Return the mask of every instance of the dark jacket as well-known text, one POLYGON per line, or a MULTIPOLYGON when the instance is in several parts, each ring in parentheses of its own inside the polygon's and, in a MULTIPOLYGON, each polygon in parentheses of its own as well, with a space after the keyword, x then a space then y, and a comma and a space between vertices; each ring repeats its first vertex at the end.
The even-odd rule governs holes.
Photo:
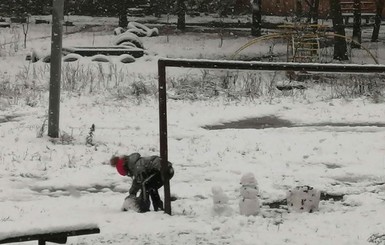
MULTIPOLYGON (((132 185, 129 191, 129 195, 135 195, 142 188, 142 184, 145 180, 153 175, 161 175, 161 158, 158 156, 141 157, 140 153, 133 153, 124 157, 124 167, 127 171, 127 176, 131 177, 133 178, 132 185)), ((171 164, 169 161, 168 165, 171 169, 171 164)))

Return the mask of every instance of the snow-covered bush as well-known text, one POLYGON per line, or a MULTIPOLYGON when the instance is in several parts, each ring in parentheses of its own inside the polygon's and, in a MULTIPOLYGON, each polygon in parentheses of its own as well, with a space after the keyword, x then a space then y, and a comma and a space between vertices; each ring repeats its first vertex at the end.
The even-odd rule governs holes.
POLYGON ((321 192, 309 186, 298 186, 293 189, 288 191, 287 194, 287 203, 289 212, 309 212, 311 213, 318 210, 319 209, 319 205, 321 192))

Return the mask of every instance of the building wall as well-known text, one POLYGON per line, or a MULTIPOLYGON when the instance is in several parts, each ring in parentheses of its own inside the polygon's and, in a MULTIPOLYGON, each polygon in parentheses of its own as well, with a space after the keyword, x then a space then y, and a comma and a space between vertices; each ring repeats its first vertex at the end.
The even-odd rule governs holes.
MULTIPOLYGON (((294 0, 270 0, 266 1, 262 1, 262 8, 263 14, 268 15, 289 16, 293 16, 296 8, 296 1, 294 0)), ((319 16, 322 18, 326 18, 330 12, 329 3, 329 1, 324 0, 320 0, 319 12, 319 16)), ((306 3, 302 3, 304 13, 309 12, 309 9, 306 3)), ((375 13, 375 9, 373 9, 373 13, 375 13)), ((385 10, 384 8, 383 16, 384 16, 385 10)))

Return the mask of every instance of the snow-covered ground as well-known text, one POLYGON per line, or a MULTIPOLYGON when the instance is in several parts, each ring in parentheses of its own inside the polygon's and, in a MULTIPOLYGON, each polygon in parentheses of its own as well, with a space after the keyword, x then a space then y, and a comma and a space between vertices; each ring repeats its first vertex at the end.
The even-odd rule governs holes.
MULTIPOLYGON (((159 57, 205 58, 222 59, 228 57, 253 37, 225 37, 222 44, 219 35, 194 33, 142 38, 148 54, 131 64, 98 65, 85 58, 76 64, 62 64, 71 72, 77 67, 95 74, 74 79, 96 84, 91 92, 88 84, 63 91, 61 96, 60 119, 61 139, 53 140, 47 136, 46 127, 42 138, 38 136, 48 111, 48 65, 40 62, 33 64, 24 60, 31 48, 40 50, 49 47, 49 38, 36 38, 49 35, 49 29, 33 25, 27 48, 10 51, 11 47, 5 45, 0 48, 4 52, 0 58, 0 187, 0 239, 11 235, 43 230, 55 230, 67 227, 100 227, 102 233, 88 236, 70 237, 67 244, 281 244, 368 244, 375 240, 372 234, 385 234, 385 129, 380 125, 385 123, 385 107, 368 97, 333 99, 327 86, 310 88, 304 91, 289 93, 278 91, 258 97, 238 98, 214 97, 203 100, 168 99, 168 118, 169 160, 174 163, 175 175, 171 182, 171 191, 178 199, 172 202, 172 217, 159 211, 141 214, 130 211, 121 213, 120 208, 132 181, 120 175, 107 164, 112 154, 125 154, 136 152, 146 155, 159 154, 158 97, 149 95, 136 97, 125 93, 134 81, 156 86, 157 67, 156 62, 159 57), (310 185, 328 195, 342 198, 321 200, 319 210, 313 213, 289 213, 284 205, 275 209, 268 204, 284 200, 288 190, 300 185, 310 185), (239 213, 240 181, 243 174, 252 172, 258 181, 261 207, 259 215, 246 217, 239 213), (256 129, 238 129, 206 130, 204 126, 264 116, 274 116, 302 126, 256 129), (220 186, 229 199, 228 205, 232 210, 229 215, 217 215, 213 209, 212 187, 220 186), (85 143, 91 124, 95 124, 94 145, 88 147, 85 143), (340 123, 352 126, 326 126, 322 124, 340 123), (372 123, 372 126, 354 126, 355 123, 372 123), (12 97, 3 91, 13 91, 12 97), (107 74, 121 74, 119 78, 107 74)), ((62 46, 106 46, 114 37, 111 31, 84 31, 66 35, 62 46)), ((168 74, 170 80, 186 77, 192 79, 200 70, 172 68, 168 74)), ((245 51, 251 55, 268 53, 270 44, 263 43, 245 51)), ((381 41, 376 50, 379 61, 384 61, 383 46, 381 41)), ((377 239, 377 244, 385 244, 385 240, 377 239)), ((0 32, 9 32, 10 37, 14 36, 9 29, 0 32)))

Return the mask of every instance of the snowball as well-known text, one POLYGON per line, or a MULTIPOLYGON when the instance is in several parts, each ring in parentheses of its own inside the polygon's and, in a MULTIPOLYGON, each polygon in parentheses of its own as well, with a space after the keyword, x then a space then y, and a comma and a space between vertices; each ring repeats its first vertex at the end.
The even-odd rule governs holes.
POLYGON ((225 204, 217 204, 213 206, 213 215, 226 216, 231 216, 233 212, 233 210, 229 205, 225 204))
POLYGON ((130 42, 134 44, 135 44, 136 47, 141 48, 143 49, 144 47, 142 42, 138 37, 138 36, 130 32, 125 32, 125 33, 118 35, 113 42, 113 45, 120 45, 121 43, 129 41, 130 42))
POLYGON ((139 209, 135 198, 126 198, 123 203, 121 210, 122 211, 127 211, 131 210, 137 212, 139 212, 139 209))
POLYGON ((225 193, 223 192, 222 188, 218 186, 214 186, 213 188, 212 186, 213 200, 214 205, 217 204, 227 204, 229 200, 229 199, 225 193))
POLYGON ((287 193, 287 203, 289 212, 310 212, 310 213, 318 210, 319 206, 321 192, 309 186, 299 186, 291 190, 290 189, 287 193))
POLYGON ((243 198, 248 199, 257 199, 259 192, 257 187, 242 186, 240 189, 240 193, 243 198))
POLYGON ((241 199, 239 203, 239 208, 241 216, 242 215, 248 216, 252 215, 256 215, 258 214, 260 210, 260 206, 259 201, 258 199, 241 199))
POLYGON ((248 173, 244 174, 241 178, 241 182, 240 180, 241 185, 253 186, 257 186, 257 181, 253 173, 248 173))
POLYGON ((228 204, 229 199, 220 186, 214 186, 212 187, 213 201, 213 214, 216 215, 230 216, 231 215, 233 210, 231 208, 228 204))

